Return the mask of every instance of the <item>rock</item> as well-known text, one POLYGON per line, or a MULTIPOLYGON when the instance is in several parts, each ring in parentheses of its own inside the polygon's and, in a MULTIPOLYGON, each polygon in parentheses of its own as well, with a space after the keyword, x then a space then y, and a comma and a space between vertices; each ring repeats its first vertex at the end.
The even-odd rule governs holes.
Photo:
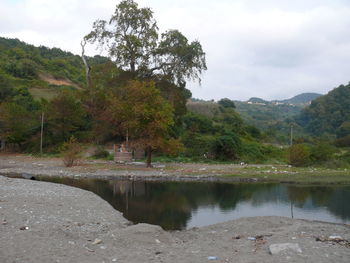
POLYGON ((218 257, 214 256, 210 256, 209 255, 208 260, 218 260, 218 257))
POLYGON ((298 243, 281 243, 277 244, 271 244, 269 247, 269 251, 271 255, 276 255, 284 251, 289 250, 298 253, 302 253, 302 251, 298 243))
POLYGON ((101 240, 97 238, 96 238, 92 244, 95 245, 102 243, 102 240, 101 240))
POLYGON ((340 236, 334 235, 330 236, 327 238, 330 240, 342 240, 344 239, 340 236))

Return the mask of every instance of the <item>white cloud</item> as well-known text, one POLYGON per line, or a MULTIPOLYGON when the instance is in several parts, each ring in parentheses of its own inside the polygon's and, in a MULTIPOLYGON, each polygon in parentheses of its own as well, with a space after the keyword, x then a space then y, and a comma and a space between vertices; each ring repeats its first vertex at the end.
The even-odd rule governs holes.
MULTIPOLYGON (((172 1, 160 0, 139 0, 139 5, 151 7, 162 31, 175 28, 180 30, 191 40, 198 39, 202 44, 207 54, 208 71, 203 75, 202 88, 194 83, 188 84, 194 96, 206 99, 228 97, 234 99, 247 99, 253 96, 259 96, 266 99, 287 98, 302 92, 326 92, 338 85, 349 81, 350 62, 350 4, 348 0, 264 0, 219 0, 215 1, 183 0, 172 1)), ((0 0, 0 31, 2 36, 15 37, 36 45, 54 46, 80 54, 80 39, 90 31, 93 21, 99 18, 108 19, 113 12, 117 1, 107 0, 92 1, 74 0, 0 0)))

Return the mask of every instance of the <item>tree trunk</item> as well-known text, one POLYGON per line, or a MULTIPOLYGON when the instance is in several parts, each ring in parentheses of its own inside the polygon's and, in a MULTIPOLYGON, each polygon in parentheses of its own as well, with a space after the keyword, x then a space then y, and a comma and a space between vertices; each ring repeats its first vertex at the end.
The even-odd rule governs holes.
POLYGON ((85 39, 81 41, 82 53, 82 59, 85 67, 86 75, 86 80, 87 88, 90 89, 91 87, 91 79, 90 75, 91 67, 89 66, 85 57, 85 49, 86 41, 85 39))
POLYGON ((5 140, 4 139, 0 139, 1 144, 0 145, 0 151, 5 151, 5 140))
POLYGON ((147 166, 148 168, 152 167, 151 161, 152 157, 152 147, 150 146, 148 146, 146 150, 147 154, 147 166))
POLYGON ((130 66, 131 72, 135 72, 136 71, 135 62, 133 59, 130 64, 130 66))

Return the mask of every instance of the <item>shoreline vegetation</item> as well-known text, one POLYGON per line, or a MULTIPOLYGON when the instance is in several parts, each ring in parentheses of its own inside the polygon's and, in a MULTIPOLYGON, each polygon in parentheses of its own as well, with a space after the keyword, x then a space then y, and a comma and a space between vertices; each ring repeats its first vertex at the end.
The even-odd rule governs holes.
POLYGON ((127 164, 118 164, 113 161, 86 159, 81 159, 78 165, 73 167, 65 167, 60 158, 47 157, 43 158, 20 154, 1 154, 0 174, 8 176, 15 176, 20 177, 25 176, 75 177, 89 178, 112 179, 141 180, 164 181, 201 181, 263 183, 268 182, 298 184, 350 184, 350 170, 346 168, 340 168, 334 169, 319 167, 310 167, 304 168, 287 165, 251 164, 243 164, 221 163, 216 164, 206 163, 155 163, 154 168, 146 168, 146 164, 142 162, 135 162, 127 164))

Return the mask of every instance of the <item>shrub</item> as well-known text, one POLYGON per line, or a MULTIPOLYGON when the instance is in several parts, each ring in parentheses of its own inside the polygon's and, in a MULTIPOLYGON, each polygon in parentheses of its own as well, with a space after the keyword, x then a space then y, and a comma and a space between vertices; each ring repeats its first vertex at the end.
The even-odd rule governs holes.
POLYGON ((185 156, 188 157, 199 157, 210 158, 211 156, 212 146, 214 142, 215 138, 215 137, 210 135, 192 134, 187 134, 182 140, 182 141, 185 147, 185 156))
POLYGON ((94 152, 92 156, 93 157, 99 159, 101 159, 108 158, 110 154, 109 153, 108 151, 103 148, 103 146, 98 146, 94 152))
POLYGON ((291 165, 298 166, 307 166, 310 162, 310 151, 308 147, 306 145, 302 144, 293 144, 289 149, 289 162, 291 165))
POLYGON ((312 147, 311 150, 311 157, 312 161, 317 162, 323 162, 328 161, 332 159, 335 152, 334 146, 332 146, 326 143, 318 143, 318 144, 312 147))
POLYGON ((238 159, 238 156, 241 151, 242 146, 241 145, 241 141, 239 137, 236 134, 232 133, 227 133, 223 135, 216 138, 214 142, 213 148, 213 152, 215 157, 215 159, 224 160, 234 160, 238 159))
POLYGON ((71 167, 77 164, 80 157, 80 154, 82 150, 81 145, 77 142, 76 138, 72 136, 67 142, 63 143, 62 147, 61 152, 63 155, 63 162, 66 167, 71 167))
POLYGON ((350 135, 349 135, 339 138, 335 141, 335 145, 338 147, 350 147, 350 135))

